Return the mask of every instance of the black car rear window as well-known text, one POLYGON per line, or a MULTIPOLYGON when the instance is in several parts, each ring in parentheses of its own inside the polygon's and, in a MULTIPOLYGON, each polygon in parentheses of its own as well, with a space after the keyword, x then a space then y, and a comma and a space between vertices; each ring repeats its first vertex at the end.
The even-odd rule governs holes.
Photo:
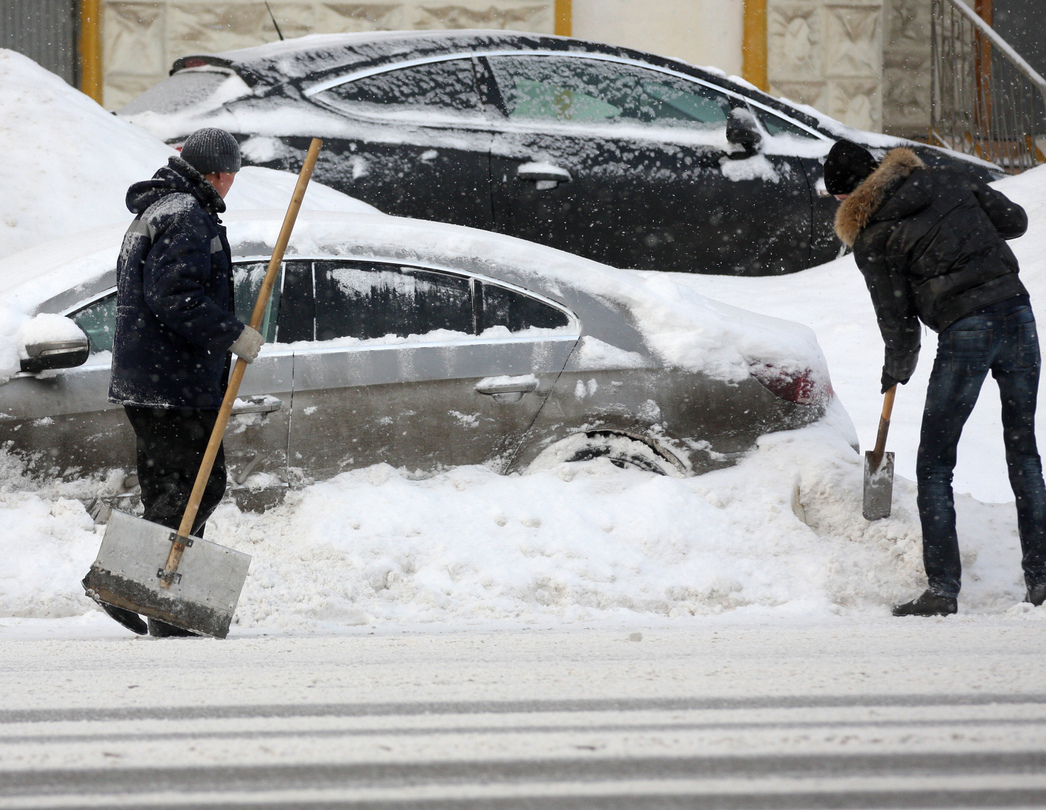
POLYGON ((354 105, 367 105, 380 112, 398 108, 414 110, 419 106, 458 113, 479 111, 482 107, 477 88, 471 59, 455 59, 416 65, 360 78, 337 85, 317 94, 317 98, 335 106, 354 105))

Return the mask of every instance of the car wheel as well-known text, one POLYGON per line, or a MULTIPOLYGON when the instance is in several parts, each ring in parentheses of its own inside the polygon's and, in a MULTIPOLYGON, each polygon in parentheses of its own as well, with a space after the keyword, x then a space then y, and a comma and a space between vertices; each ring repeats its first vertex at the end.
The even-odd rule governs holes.
POLYGON ((529 469, 541 469, 561 463, 583 462, 606 457, 614 466, 623 469, 633 469, 665 476, 680 477, 686 474, 686 469, 679 461, 646 440, 623 434, 610 432, 600 432, 585 434, 578 434, 556 444, 542 452, 529 469))

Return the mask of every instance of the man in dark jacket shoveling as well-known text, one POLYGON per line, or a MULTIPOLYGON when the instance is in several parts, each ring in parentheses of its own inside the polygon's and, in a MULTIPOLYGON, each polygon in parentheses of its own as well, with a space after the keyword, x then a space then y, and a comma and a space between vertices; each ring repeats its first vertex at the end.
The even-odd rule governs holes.
POLYGON ((1028 226, 1025 211, 996 190, 953 169, 928 169, 911 149, 892 149, 879 164, 866 149, 847 140, 835 143, 824 165, 827 190, 842 200, 835 222, 837 234, 852 250, 870 292, 885 346, 882 391, 909 380, 916 366, 920 345, 920 321, 938 333, 938 349, 927 391, 917 461, 918 504, 923 534, 923 553, 928 589, 917 599, 894 607, 894 616, 955 614, 961 577, 952 483, 958 441, 989 371, 1000 387, 1006 461, 1016 503, 1028 602, 1039 607, 1046 599, 1046 492, 1034 429, 1040 362, 1036 325, 1027 291, 1018 277, 1018 262, 1005 240, 1021 236, 1028 226))
MULTIPOLYGON (((225 211, 225 198, 241 165, 238 142, 224 130, 209 128, 190 134, 179 156, 175 156, 150 179, 130 186, 126 204, 136 217, 125 235, 117 266, 117 311, 109 401, 123 405, 136 436, 137 466, 145 519, 177 530, 187 505, 227 387, 231 352, 252 363, 264 342, 261 334, 235 317, 231 252, 219 215, 225 211)), ((224 453, 219 449, 191 534, 202 537, 205 523, 220 501, 227 487, 224 453)), ((135 632, 161 636, 190 634, 150 617, 148 627, 137 613, 103 604, 108 614, 135 632)))

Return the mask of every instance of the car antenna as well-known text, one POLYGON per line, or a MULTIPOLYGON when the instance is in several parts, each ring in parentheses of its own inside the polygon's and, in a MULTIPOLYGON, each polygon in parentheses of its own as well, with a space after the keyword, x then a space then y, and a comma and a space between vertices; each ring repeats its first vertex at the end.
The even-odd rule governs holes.
POLYGON ((264 0, 265 5, 268 11, 280 40, 283 41, 284 37, 277 22, 270 6, 268 0, 264 0))

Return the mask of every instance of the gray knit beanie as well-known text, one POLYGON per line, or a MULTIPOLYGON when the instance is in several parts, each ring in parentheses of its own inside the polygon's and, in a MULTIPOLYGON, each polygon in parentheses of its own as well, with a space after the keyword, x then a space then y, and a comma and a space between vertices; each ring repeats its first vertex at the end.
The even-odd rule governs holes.
POLYGON ((236 139, 229 133, 221 129, 213 128, 205 128, 196 131, 187 138, 181 151, 181 157, 203 175, 222 172, 239 172, 241 165, 240 149, 236 139))

